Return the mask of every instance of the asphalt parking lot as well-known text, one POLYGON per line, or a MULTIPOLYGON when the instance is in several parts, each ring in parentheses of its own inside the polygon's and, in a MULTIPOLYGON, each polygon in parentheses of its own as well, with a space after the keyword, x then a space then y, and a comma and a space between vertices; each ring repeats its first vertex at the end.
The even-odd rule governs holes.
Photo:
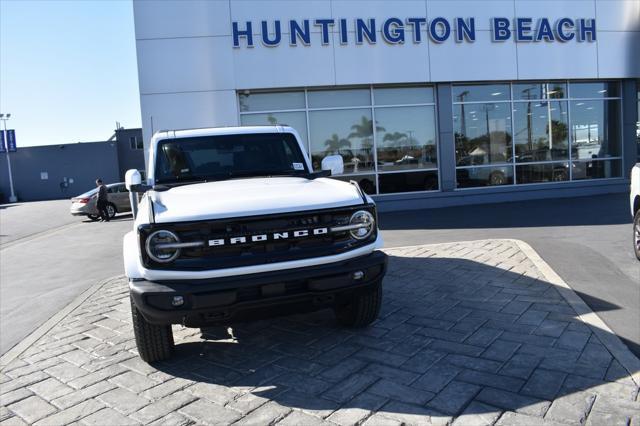
POLYGON ((0 206, 0 324, 0 353, 4 353, 87 289, 101 280, 122 273, 121 241, 123 235, 131 228, 131 215, 123 215, 108 223, 97 223, 69 215, 70 200, 49 201, 0 206))

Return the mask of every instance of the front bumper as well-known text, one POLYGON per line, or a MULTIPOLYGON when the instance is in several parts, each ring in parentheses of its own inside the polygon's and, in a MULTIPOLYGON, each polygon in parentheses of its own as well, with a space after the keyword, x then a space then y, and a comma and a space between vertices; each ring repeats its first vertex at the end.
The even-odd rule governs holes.
POLYGON ((348 303, 354 294, 367 290, 379 282, 386 272, 387 255, 379 250, 367 255, 339 262, 302 268, 276 271, 240 276, 209 279, 160 281, 132 280, 129 284, 134 303, 147 321, 156 324, 183 324, 190 327, 199 327, 269 317, 298 312, 307 312, 348 303), (172 306, 173 296, 182 296, 184 304, 177 307, 172 306), (354 279, 354 272, 363 271, 365 275, 359 279, 354 279))

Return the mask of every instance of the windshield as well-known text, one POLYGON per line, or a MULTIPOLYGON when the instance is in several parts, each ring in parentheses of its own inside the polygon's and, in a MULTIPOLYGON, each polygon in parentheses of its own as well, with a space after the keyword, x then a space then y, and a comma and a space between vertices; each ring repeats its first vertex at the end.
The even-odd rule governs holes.
POLYGON ((159 142, 156 156, 155 183, 177 183, 181 182, 221 180, 239 177, 272 176, 303 176, 309 174, 304 157, 293 134, 287 133, 256 133, 252 134, 226 135, 171 139, 159 142))

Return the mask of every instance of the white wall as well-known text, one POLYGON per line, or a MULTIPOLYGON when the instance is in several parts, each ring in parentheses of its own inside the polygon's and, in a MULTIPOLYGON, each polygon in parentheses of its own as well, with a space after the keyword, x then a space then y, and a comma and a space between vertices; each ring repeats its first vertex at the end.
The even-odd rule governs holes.
POLYGON ((148 142, 153 130, 238 124, 236 90, 287 87, 390 83, 538 79, 608 78, 640 77, 640 1, 636 0, 330 0, 289 1, 284 0, 133 0, 144 138, 148 142), (452 21, 456 17, 475 17, 477 40, 473 43, 456 43, 452 38, 441 44, 431 43, 425 33, 421 44, 411 42, 412 33, 407 32, 407 42, 402 45, 388 45, 378 33, 378 44, 340 45, 335 27, 331 44, 323 46, 316 26, 310 46, 288 46, 286 24, 283 29, 283 40, 278 47, 264 47, 259 40, 260 20, 280 19, 284 25, 289 19, 346 18, 376 18, 378 22, 390 17, 425 17, 430 19, 440 15, 452 21), (517 43, 512 39, 498 44, 491 41, 490 18, 515 16, 537 18, 546 17, 552 22, 561 17, 580 18, 595 18, 597 23, 597 41, 517 43), (231 21, 253 21, 254 48, 233 48, 231 21))

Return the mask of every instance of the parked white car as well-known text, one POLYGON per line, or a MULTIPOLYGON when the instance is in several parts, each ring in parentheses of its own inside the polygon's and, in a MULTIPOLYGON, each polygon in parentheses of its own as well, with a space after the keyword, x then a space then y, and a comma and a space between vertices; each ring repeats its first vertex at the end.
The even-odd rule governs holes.
POLYGON ((635 254, 639 261, 640 259, 640 163, 638 163, 632 168, 631 175, 630 204, 631 212, 633 218, 633 241, 635 254))
MULTIPOLYGON (((199 327, 278 315, 332 308, 341 324, 348 326, 366 326, 378 317, 382 296, 381 282, 386 271, 387 256, 381 251, 382 239, 378 232, 375 203, 356 184, 328 178, 330 171, 314 172, 298 133, 291 127, 265 126, 166 131, 155 133, 150 144, 147 185, 140 185, 133 178, 135 172, 127 174, 127 186, 133 191, 144 193, 131 231, 124 238, 124 266, 129 282, 134 330, 139 354, 144 361, 151 362, 169 358, 173 347, 171 324, 199 327)), ((339 155, 323 158, 322 167, 342 174, 343 162, 339 155)))

